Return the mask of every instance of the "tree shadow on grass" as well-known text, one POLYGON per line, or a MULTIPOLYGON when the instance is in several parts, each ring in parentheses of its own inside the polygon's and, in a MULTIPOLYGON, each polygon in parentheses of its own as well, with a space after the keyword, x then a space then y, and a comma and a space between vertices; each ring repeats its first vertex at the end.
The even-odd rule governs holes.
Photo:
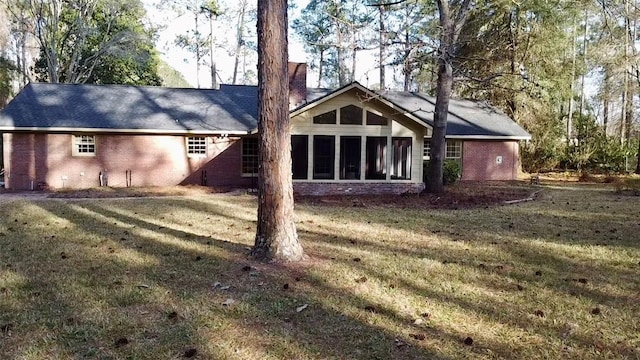
MULTIPOLYGON (((282 289, 283 283, 294 283, 290 273, 274 266, 250 262, 246 257, 246 246, 224 238, 210 237, 170 227, 159 227, 156 223, 125 211, 116 211, 118 203, 101 202, 37 202, 37 207, 57 219, 48 233, 41 228, 15 227, 20 236, 8 235, 0 241, 2 262, 15 264, 11 271, 22 278, 22 286, 8 289, 11 298, 0 321, 12 325, 11 334, 0 334, 0 355, 11 358, 39 353, 43 357, 161 358, 180 357, 187 348, 195 347, 202 358, 243 358, 243 354, 277 358, 393 358, 404 359, 449 358, 446 354, 416 344, 396 343, 398 333, 343 313, 324 297, 325 288, 318 288, 316 279, 302 279, 287 292, 282 289), (295 308, 304 303, 310 304, 308 309, 297 313, 295 308), (230 306, 222 305, 229 297, 237 301, 230 306), (19 247, 25 240, 34 243, 31 247, 19 247)), ((18 205, 10 211, 19 218, 22 212, 18 205)), ((406 319, 391 315, 393 321, 403 324, 406 319)))
MULTIPOLYGON (((571 328, 579 318, 592 317, 596 321, 609 321, 588 314, 596 305, 633 311, 631 304, 637 301, 624 294, 613 294, 606 291, 608 285, 616 286, 616 279, 630 282, 621 286, 633 293, 633 284, 638 282, 631 271, 609 267, 605 273, 599 265, 572 259, 566 259, 548 249, 534 246, 525 241, 495 243, 496 251, 505 253, 513 261, 509 264, 497 262, 487 254, 473 250, 473 245, 466 248, 429 247, 422 250, 410 250, 372 241, 340 236, 329 236, 323 233, 306 230, 304 234, 307 243, 316 243, 323 247, 329 246, 326 251, 335 251, 336 245, 348 250, 331 257, 331 261, 353 269, 353 273, 362 274, 387 284, 393 284, 393 288, 448 304, 452 304, 489 324, 498 323, 546 339, 550 343, 564 344, 564 340, 588 350, 598 348, 599 352, 628 356, 636 355, 632 339, 620 342, 604 342, 597 333, 579 334, 571 328), (381 270, 378 264, 368 264, 367 252, 371 253, 371 258, 380 253, 397 255, 401 258, 415 258, 402 265, 411 274, 420 274, 419 269, 409 269, 416 257, 460 269, 453 271, 451 281, 459 281, 482 289, 493 287, 492 296, 481 296, 474 301, 464 289, 457 293, 436 290, 438 286, 430 287, 407 281, 408 274, 395 275, 381 270), (567 312, 561 305, 536 303, 536 290, 558 292, 556 302, 572 304, 579 299, 589 299, 583 308, 575 308, 567 312), (504 292, 511 292, 520 297, 529 295, 532 301, 525 300, 526 307, 518 306, 507 301, 504 292), (573 277, 591 276, 595 274, 607 279, 607 284, 591 284, 592 278, 585 280, 573 277), (544 318, 558 306, 558 320, 544 318), (459 274, 471 274, 468 279, 458 279, 459 274), (356 262, 354 256, 365 256, 356 262), (588 315, 575 315, 579 310, 588 315), (495 301, 501 301, 497 307, 495 301)), ((531 345, 527 343, 518 344, 508 341, 487 341, 482 345, 498 356, 511 357, 519 352, 526 351, 531 345)), ((606 324, 628 334, 634 332, 633 323, 606 324)), ((492 234, 477 233, 478 238, 488 237, 492 234)), ((429 277, 429 273, 423 271, 422 277, 429 277)))

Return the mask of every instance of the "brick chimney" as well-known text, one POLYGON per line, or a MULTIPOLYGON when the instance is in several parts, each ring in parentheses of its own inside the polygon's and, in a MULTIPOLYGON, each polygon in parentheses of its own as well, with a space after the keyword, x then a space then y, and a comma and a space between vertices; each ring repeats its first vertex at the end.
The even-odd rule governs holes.
POLYGON ((307 63, 297 63, 289 62, 288 66, 289 96, 289 105, 290 109, 295 108, 306 102, 307 94, 306 76, 307 70, 307 63))

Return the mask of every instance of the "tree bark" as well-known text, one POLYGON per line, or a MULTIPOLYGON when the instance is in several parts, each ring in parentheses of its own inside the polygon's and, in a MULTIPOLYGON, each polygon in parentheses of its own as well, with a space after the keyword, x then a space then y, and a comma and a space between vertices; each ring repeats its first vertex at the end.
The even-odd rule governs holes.
POLYGON ((259 127, 258 212, 257 230, 252 255, 255 259, 266 260, 299 261, 305 257, 297 235, 294 218, 294 205, 292 185, 290 132, 288 104, 289 89, 287 71, 288 52, 287 47, 287 0, 259 0, 257 28, 258 42, 258 71, 259 127))

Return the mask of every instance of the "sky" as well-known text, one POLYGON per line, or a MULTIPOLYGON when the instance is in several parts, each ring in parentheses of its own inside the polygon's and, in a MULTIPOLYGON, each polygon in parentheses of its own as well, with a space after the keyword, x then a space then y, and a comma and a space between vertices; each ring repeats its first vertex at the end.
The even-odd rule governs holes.
MULTIPOLYGON (((159 0, 143 0, 152 25, 162 25, 156 44, 162 59, 181 73, 192 86, 197 87, 198 79, 195 63, 195 56, 174 44, 176 36, 182 34, 195 27, 193 15, 178 16, 170 12, 157 10, 154 5, 159 0)), ((225 49, 219 48, 214 51, 219 76, 223 83, 231 83, 235 58, 225 49)), ((372 57, 362 53, 362 57, 358 62, 360 70, 356 75, 356 80, 365 85, 369 85, 377 82, 378 73, 375 62, 372 57)), ((309 62, 309 55, 305 52, 303 43, 290 27, 289 32, 289 60, 295 62, 309 62)), ((222 28, 219 23, 214 30, 217 41, 225 41, 231 44, 235 42, 234 38, 236 34, 235 28, 222 28)), ((209 87, 211 83, 210 67, 201 65, 200 70, 199 82, 201 87, 209 87)), ((297 17, 300 11, 308 4, 309 0, 289 0, 297 6, 288 14, 290 23, 297 17)), ((317 75, 310 70, 308 77, 308 86, 312 87, 317 85, 317 75)), ((200 24, 200 32, 209 35, 209 23, 203 19, 200 24)), ((255 72, 256 62, 247 62, 247 69, 255 72)), ((222 3, 235 3, 237 0, 218 0, 222 3)))

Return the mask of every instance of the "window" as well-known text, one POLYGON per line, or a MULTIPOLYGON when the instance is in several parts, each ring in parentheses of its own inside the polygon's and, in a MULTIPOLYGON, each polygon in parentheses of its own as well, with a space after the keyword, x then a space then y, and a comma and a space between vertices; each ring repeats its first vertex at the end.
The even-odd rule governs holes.
POLYGON ((334 179, 334 170, 335 148, 335 136, 314 136, 313 141, 314 141, 313 148, 314 152, 313 157, 313 179, 334 179))
POLYGON ((447 141, 446 144, 446 153, 445 158, 448 159, 460 159, 462 154, 462 142, 460 141, 447 141))
POLYGON ((403 179, 407 180, 411 179, 412 143, 412 138, 392 138, 392 162, 391 175, 392 179, 403 179))
POLYGON ((292 179, 307 179, 308 175, 308 135, 294 135, 291 137, 292 155, 292 179))
MULTIPOLYGON (((462 141, 455 141, 451 140, 446 142, 445 159, 451 159, 453 160, 460 159, 462 154, 462 141)), ((430 160, 431 144, 431 139, 424 139, 423 158, 425 160, 430 160)))
POLYGON ((336 114, 337 114, 336 110, 332 110, 332 111, 318 115, 313 118, 313 123, 316 124, 336 124, 336 114))
POLYGON ((340 139, 340 179, 344 179, 351 180, 360 179, 361 149, 361 137, 357 136, 342 136, 340 139))
POLYGON ((94 135, 73 135, 73 143, 72 156, 96 156, 96 143, 94 135))
POLYGON ((242 175, 253 175, 255 176, 258 172, 258 138, 243 138, 242 141, 241 157, 242 167, 242 175))
POLYGON ((367 115, 366 124, 369 125, 374 125, 387 126, 388 124, 388 119, 380 115, 367 111, 367 115))
POLYGON ((424 139, 423 156, 423 160, 428 160, 430 159, 431 143, 430 139, 424 139))
POLYGON ((187 156, 206 156, 207 152, 207 146, 206 137, 187 137, 187 156))
POLYGON ((367 137, 366 142, 366 168, 365 179, 386 179, 386 164, 387 142, 387 137, 367 137))
POLYGON ((354 105, 349 105, 340 109, 340 124, 351 125, 362 125, 363 109, 354 105))

